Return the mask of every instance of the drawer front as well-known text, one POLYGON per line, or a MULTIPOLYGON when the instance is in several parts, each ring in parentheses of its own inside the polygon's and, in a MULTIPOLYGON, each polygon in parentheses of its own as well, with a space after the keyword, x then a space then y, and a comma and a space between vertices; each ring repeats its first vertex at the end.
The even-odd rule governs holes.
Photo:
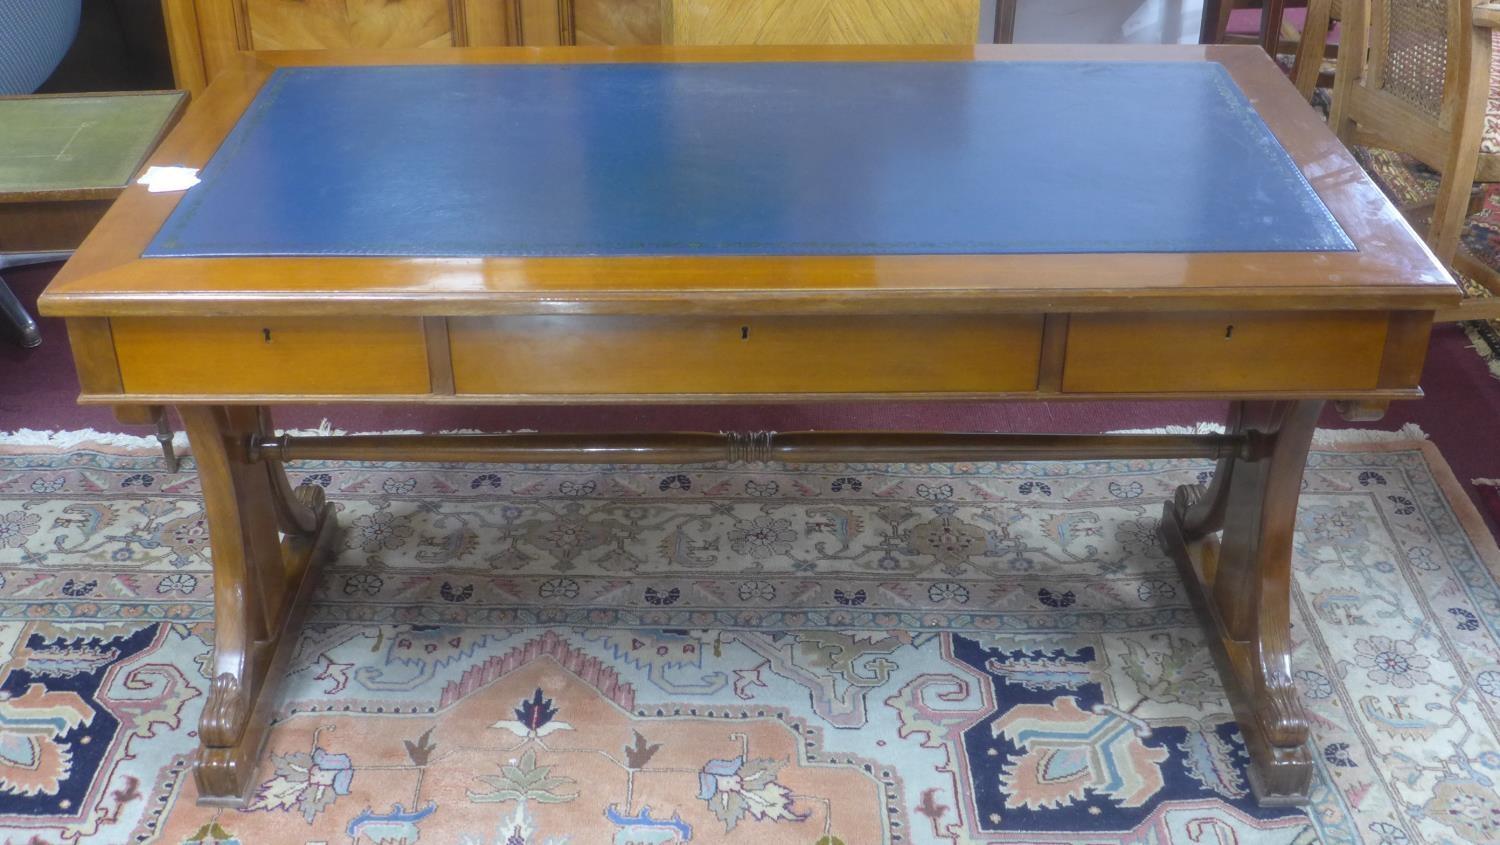
POLYGON ((507 316, 451 319, 449 325, 455 391, 461 394, 621 395, 638 394, 977 393, 1030 391, 1036 389, 1042 318, 1001 316, 833 317, 793 316, 743 319, 609 316, 507 316))
POLYGON ((145 394, 292 395, 420 394, 429 392, 429 376, 422 320, 415 318, 320 319, 316 318, 116 318, 110 321, 124 392, 145 394))
POLYGON ((1063 377, 1064 393, 1154 393, 1239 391, 1358 390, 1376 388, 1380 375, 1389 318, 1384 312, 1297 313, 1099 314, 1075 315, 1070 319, 1063 377))

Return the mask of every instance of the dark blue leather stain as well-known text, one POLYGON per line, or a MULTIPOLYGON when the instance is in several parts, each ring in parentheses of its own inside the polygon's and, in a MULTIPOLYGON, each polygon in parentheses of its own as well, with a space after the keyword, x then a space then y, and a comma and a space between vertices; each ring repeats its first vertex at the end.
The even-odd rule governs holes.
POLYGON ((1222 66, 1212 63, 917 62, 913 63, 750 63, 288 68, 274 73, 149 247, 145 256, 477 256, 792 255, 1348 251, 1353 245, 1222 66))

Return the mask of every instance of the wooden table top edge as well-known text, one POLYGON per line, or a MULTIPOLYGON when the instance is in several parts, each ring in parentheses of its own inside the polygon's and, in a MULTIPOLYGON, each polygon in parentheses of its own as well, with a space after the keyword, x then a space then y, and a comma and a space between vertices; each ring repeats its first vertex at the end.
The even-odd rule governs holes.
POLYGON ((75 99, 142 96, 178 95, 185 100, 188 92, 183 89, 168 89, 150 89, 106 91, 57 92, 25 94, 0 94, 0 102, 25 100, 23 101, 50 99, 75 99))
POLYGON ((1082 392, 1041 394, 1036 391, 922 393, 918 392, 701 393, 453 394, 422 393, 400 394, 248 394, 238 395, 174 393, 78 394, 78 404, 117 406, 121 404, 271 406, 305 404, 310 405, 349 404, 353 405, 414 403, 463 406, 658 405, 740 405, 890 402, 954 403, 1004 401, 1086 402, 1091 401, 1278 401, 1299 399, 1389 401, 1422 399, 1423 391, 1416 387, 1338 390, 1268 391, 1258 390, 1201 392, 1181 391, 1120 393, 1082 392))
POLYGON ((1125 292, 1069 292, 1041 289, 990 292, 959 289, 857 292, 834 289, 786 292, 696 290, 644 291, 603 295, 585 291, 548 291, 545 295, 524 293, 449 295, 439 299, 398 291, 367 291, 356 298, 336 292, 268 292, 257 295, 227 296, 217 291, 138 293, 119 292, 55 293, 46 296, 41 313, 51 317, 380 316, 399 308, 401 315, 428 317, 591 314, 725 315, 812 314, 1096 313, 1115 311, 1285 311, 1344 310, 1427 311, 1455 306, 1462 299, 1458 290, 1370 286, 1273 297, 1265 289, 1215 290, 1210 296, 1178 289, 1144 289, 1125 292))
POLYGON ((247 66, 270 67, 483 64, 756 62, 880 61, 1179 61, 1220 60, 1225 57, 1257 55, 1254 45, 1029 44, 887 45, 826 44, 822 45, 654 45, 517 46, 437 48, 297 50, 273 50, 245 53, 247 66), (1080 51, 1086 51, 1090 56, 1080 59, 1080 51))
POLYGON ((264 257, 232 259, 140 258, 141 253, 182 196, 130 186, 40 298, 40 312, 49 316, 109 316, 172 303, 183 313, 211 313, 230 302, 274 310, 296 301, 300 307, 323 299, 364 312, 421 292, 425 314, 515 311, 517 301, 586 303, 670 296, 716 299, 746 292, 767 301, 804 298, 812 291, 904 299, 966 295, 995 301, 1019 297, 1098 302, 1129 297, 1154 310, 1178 298, 1221 297, 1239 307, 1312 308, 1338 303, 1353 307, 1438 309, 1460 301, 1459 288, 1431 252, 1269 58, 1255 46, 1142 45, 977 45, 963 46, 455 48, 381 51, 281 51, 247 54, 193 103, 147 165, 203 166, 212 156, 264 81, 279 67, 324 65, 690 61, 1214 61, 1222 63, 1258 109, 1359 250, 1339 253, 1200 253, 688 257, 684 256, 584 258, 264 257), (435 267, 448 274, 449 290, 431 284, 435 267), (234 272, 219 272, 215 264, 235 266, 234 272))

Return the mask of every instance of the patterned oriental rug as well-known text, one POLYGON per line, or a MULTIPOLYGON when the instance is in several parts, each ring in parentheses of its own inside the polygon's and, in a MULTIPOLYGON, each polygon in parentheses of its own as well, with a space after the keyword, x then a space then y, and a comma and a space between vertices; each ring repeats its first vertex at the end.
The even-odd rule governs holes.
POLYGON ((1259 810, 1247 793, 1244 750, 1183 588, 1153 536, 1161 505, 1178 484, 1203 479, 1209 464, 1175 461, 660 469, 307 463, 293 473, 326 486, 345 527, 341 557, 327 569, 289 674, 251 804, 245 811, 198 808, 189 767, 213 634, 205 527, 193 474, 165 474, 149 449, 0 447, 0 841, 12 843, 355 843, 876 845, 880 843, 1478 843, 1500 839, 1500 556, 1473 507, 1431 445, 1407 439, 1380 443, 1322 443, 1311 457, 1297 539, 1295 627, 1297 677, 1311 717, 1319 770, 1311 808, 1259 810))

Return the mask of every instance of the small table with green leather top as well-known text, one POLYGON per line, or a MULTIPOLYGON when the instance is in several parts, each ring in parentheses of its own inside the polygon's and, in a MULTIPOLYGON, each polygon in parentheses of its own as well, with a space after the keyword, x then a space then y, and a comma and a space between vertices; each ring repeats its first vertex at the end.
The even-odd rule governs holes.
MULTIPOLYGON (((178 91, 154 91, 0 97, 0 268, 63 258, 84 239, 175 122, 186 103, 186 93, 178 91)), ((41 342, 35 323, 0 280, 0 312, 18 332, 23 345, 33 346, 41 342)))

